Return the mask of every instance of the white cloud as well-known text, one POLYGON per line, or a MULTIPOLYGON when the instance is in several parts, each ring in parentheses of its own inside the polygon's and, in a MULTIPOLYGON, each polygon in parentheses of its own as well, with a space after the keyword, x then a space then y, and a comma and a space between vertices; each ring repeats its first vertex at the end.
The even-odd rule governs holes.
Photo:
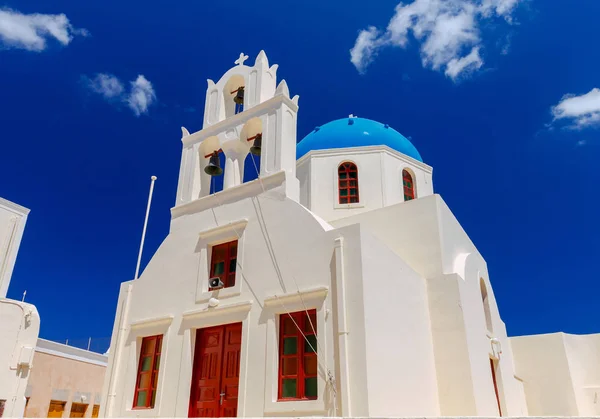
POLYGON ((107 100, 112 102, 116 100, 127 105, 137 116, 148 113, 148 109, 156 100, 156 95, 151 82, 142 75, 138 75, 136 79, 130 82, 130 90, 126 91, 123 83, 115 76, 110 74, 101 73, 90 79, 85 77, 88 86, 92 91, 101 95, 107 100))
POLYGON ((146 79, 143 75, 138 75, 137 79, 131 83, 131 90, 127 98, 127 102, 129 106, 134 112, 138 116, 148 111, 148 107, 157 99, 151 82, 146 79))
POLYGON ((88 81, 90 87, 93 91, 102 95, 108 99, 120 96, 123 93, 124 89, 123 85, 118 78, 113 75, 100 73, 98 74, 92 79, 88 81))
POLYGON ((520 0, 483 0, 480 7, 482 13, 484 17, 489 17, 494 13, 499 16, 503 17, 509 21, 511 20, 511 14, 514 9, 520 0))
POLYGON ((459 75, 463 75, 471 71, 476 71, 484 64, 479 54, 479 48, 475 46, 472 50, 470 54, 458 59, 454 58, 447 63, 446 68, 445 75, 455 80, 456 80, 459 75))
POLYGON ((379 31, 374 27, 370 27, 366 30, 362 30, 359 34, 356 40, 355 45, 350 51, 351 57, 351 61, 355 66, 359 72, 363 72, 372 61, 374 59, 374 55, 378 47, 377 39, 379 35, 379 31))
POLYGON ((577 96, 573 94, 568 94, 564 96, 558 104, 551 109, 555 121, 560 120, 567 120, 571 123, 570 128, 577 129, 593 126, 600 126, 600 89, 594 87, 589 93, 577 96))
POLYGON ((63 14, 52 15, 48 14, 25 14, 6 8, 0 8, 0 44, 9 48, 19 48, 37 52, 42 51, 46 48, 47 40, 52 38, 64 45, 68 45, 72 40, 75 35, 80 35, 87 36, 88 32, 84 29, 76 29, 70 23, 67 17, 63 14))
POLYGON ((389 22, 385 32, 372 27, 360 32, 350 53, 352 62, 360 73, 364 72, 381 48, 391 46, 406 48, 409 43, 409 32, 419 43, 422 63, 424 67, 444 72, 450 78, 457 79, 461 73, 478 69, 484 64, 479 52, 482 45, 480 31, 481 20, 497 17, 504 18, 507 22, 511 22, 512 13, 520 0, 413 0, 410 4, 400 3, 396 6, 394 15, 389 22))

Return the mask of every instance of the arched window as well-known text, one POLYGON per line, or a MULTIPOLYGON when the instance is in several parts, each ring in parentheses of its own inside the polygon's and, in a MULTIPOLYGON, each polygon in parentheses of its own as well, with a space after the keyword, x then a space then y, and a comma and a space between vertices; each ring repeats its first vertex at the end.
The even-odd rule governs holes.
POLYGON ((358 176, 357 166, 354 163, 348 162, 343 162, 338 168, 338 180, 339 204, 358 203, 359 201, 358 176))
POLYGON ((412 175, 406 170, 403 170, 402 173, 403 183, 404 197, 404 201, 406 201, 413 200, 415 197, 414 184, 412 175))

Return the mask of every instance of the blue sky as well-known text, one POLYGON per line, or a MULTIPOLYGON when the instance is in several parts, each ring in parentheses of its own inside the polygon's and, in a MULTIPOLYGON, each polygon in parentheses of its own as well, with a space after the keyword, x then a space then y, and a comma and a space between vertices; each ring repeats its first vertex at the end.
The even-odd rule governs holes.
POLYGON ((31 209, 8 296, 19 300, 25 290, 42 315, 41 337, 58 340, 83 341, 89 336, 107 339, 111 333, 119 284, 133 277, 151 175, 158 175, 143 261, 145 265, 168 232, 170 209, 174 203, 181 147, 181 125, 193 132, 201 129, 206 79, 218 80, 243 51, 253 60, 262 48, 300 99, 298 127, 299 139, 327 121, 353 114, 387 123, 411 139, 434 172, 434 184, 488 262, 494 292, 510 335, 563 331, 573 333, 600 332, 596 305, 600 284, 596 263, 600 250, 600 221, 598 215, 600 96, 600 59, 596 31, 600 2, 542 0, 408 0, 401 6, 395 0, 282 2, 269 0, 213 2, 10 0, 0 5, 0 195, 31 209))

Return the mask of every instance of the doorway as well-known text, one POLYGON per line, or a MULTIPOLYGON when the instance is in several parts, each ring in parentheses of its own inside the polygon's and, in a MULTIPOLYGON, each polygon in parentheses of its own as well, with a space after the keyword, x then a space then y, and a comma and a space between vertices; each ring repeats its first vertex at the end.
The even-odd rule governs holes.
POLYGON ((192 382, 190 396, 189 417, 237 417, 237 412, 242 324, 236 323, 197 330, 193 365, 192 382))
POLYGON ((496 374, 496 366, 494 360, 490 358, 490 365, 493 382, 498 409, 499 416, 502 417, 501 403, 500 400, 497 381, 496 374))

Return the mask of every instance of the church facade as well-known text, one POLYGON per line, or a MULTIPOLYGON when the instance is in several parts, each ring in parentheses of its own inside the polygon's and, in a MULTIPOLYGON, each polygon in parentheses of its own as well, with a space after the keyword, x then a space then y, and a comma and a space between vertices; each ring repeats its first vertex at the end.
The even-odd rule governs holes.
MULTIPOLYGON (((520 341, 515 354, 496 304, 485 261, 433 186, 432 171, 409 140, 386 124, 351 116, 317 127, 297 144, 298 96, 291 96, 286 81, 277 82, 277 65, 270 65, 263 51, 249 67, 244 54, 217 83, 208 80, 203 129, 192 134, 182 127, 183 147, 178 187, 169 233, 139 278, 121 285, 103 394, 100 417, 200 417, 343 416, 348 417, 525 416, 545 413, 546 397, 555 398, 554 415, 600 415, 596 400, 600 389, 600 371, 589 372, 576 387, 569 379, 556 385, 573 387, 567 390, 541 389, 552 384, 536 370, 547 368, 541 356, 534 368, 528 360, 536 354, 535 345, 520 341), (528 379, 520 376, 515 359, 521 360, 528 379), (573 403, 565 401, 568 394, 578 394, 573 403)), ((600 338, 586 337, 577 359, 591 360, 600 353, 600 338)), ((556 349, 559 341, 546 343, 556 349)))

